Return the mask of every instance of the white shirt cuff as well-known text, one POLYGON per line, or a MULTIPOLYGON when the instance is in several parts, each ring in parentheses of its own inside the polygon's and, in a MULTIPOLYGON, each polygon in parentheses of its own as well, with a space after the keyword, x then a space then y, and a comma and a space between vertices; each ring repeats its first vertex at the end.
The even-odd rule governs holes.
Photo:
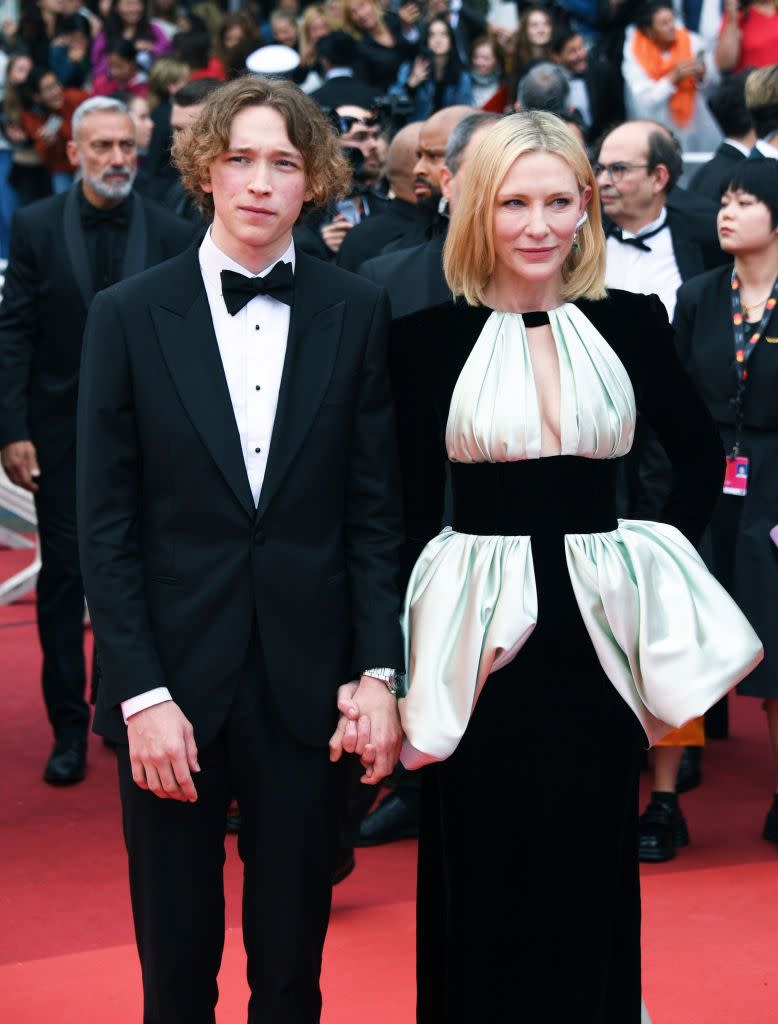
POLYGON ((166 687, 158 687, 121 702, 121 708, 125 724, 131 716, 141 711, 160 703, 172 700, 172 696, 166 687))

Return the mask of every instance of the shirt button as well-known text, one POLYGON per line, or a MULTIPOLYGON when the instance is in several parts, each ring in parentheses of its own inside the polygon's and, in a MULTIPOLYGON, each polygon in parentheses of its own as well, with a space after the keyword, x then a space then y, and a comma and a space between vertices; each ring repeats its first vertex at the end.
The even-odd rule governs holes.
POLYGON ((258 454, 261 453, 261 449, 260 447, 256 447, 254 452, 258 454))
POLYGON ((256 324, 255 326, 255 330, 260 330, 260 325, 256 324))
POLYGON ((256 391, 260 391, 261 390, 260 385, 256 385, 255 388, 256 391))

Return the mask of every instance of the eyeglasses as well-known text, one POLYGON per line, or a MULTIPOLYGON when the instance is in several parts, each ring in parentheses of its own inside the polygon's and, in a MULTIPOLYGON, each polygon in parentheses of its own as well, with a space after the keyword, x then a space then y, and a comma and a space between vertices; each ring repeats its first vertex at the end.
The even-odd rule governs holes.
POLYGON ((649 164, 637 164, 621 162, 617 162, 607 165, 598 162, 593 165, 593 171, 596 178, 599 178, 603 173, 607 174, 610 181, 614 184, 618 184, 623 178, 626 173, 634 169, 643 168, 647 168, 649 164))
POLYGON ((347 134, 356 126, 362 126, 368 128, 374 128, 380 126, 380 119, 377 115, 363 118, 339 115, 335 115, 336 119, 337 128, 340 134, 347 134))

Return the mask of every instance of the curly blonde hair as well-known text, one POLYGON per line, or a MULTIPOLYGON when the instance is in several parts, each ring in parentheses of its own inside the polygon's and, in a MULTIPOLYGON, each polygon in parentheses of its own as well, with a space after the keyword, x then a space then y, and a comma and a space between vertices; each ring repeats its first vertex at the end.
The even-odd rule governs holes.
POLYGON ((182 184, 209 221, 214 217, 213 195, 203 189, 203 183, 209 183, 211 166, 228 149, 231 126, 235 117, 241 110, 255 106, 267 106, 277 111, 284 119, 290 141, 302 155, 308 186, 313 196, 307 207, 324 205, 329 200, 347 194, 351 180, 351 169, 340 149, 335 129, 321 109, 292 82, 284 80, 272 80, 259 76, 245 75, 218 88, 206 98, 201 111, 191 126, 176 135, 172 149, 173 162, 180 172, 182 184))

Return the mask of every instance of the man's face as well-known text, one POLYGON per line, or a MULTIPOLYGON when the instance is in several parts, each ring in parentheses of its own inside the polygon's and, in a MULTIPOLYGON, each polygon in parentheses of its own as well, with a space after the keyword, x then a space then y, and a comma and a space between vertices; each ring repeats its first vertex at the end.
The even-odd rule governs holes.
POLYGON ((676 36, 676 25, 675 16, 673 10, 668 8, 663 8, 655 12, 651 22, 651 36, 656 44, 661 47, 669 48, 674 44, 676 36))
POLYGON ((68 154, 72 164, 81 168, 85 189, 92 189, 101 199, 122 200, 129 194, 133 185, 137 167, 137 152, 134 126, 131 116, 112 111, 90 113, 81 123, 77 135, 68 145, 68 154))
POLYGON ((576 35, 567 42, 563 48, 559 56, 559 63, 570 73, 577 76, 586 74, 588 64, 586 47, 582 36, 576 35))
POLYGON ((185 107, 177 105, 174 100, 171 110, 171 128, 174 137, 183 130, 189 127, 196 119, 203 108, 203 104, 199 104, 191 106, 185 107))
POLYGON ((216 244, 246 266, 259 262, 266 265, 281 256, 289 244, 292 228, 299 216, 304 202, 312 199, 302 155, 290 141, 285 120, 279 112, 267 105, 243 108, 233 119, 229 137, 229 147, 209 168, 209 180, 203 183, 203 188, 212 194, 215 210, 213 237, 216 244))
POLYGON ((417 152, 417 161, 414 168, 414 190, 417 202, 435 202, 441 197, 440 173, 444 160, 449 131, 443 123, 434 118, 422 125, 417 152))
POLYGON ((460 164, 456 174, 452 175, 448 168, 444 166, 442 170, 441 183, 441 190, 448 203, 449 215, 453 213, 463 189, 470 159, 491 125, 487 124, 475 131, 468 142, 462 155, 460 164))
POLYGON ((358 149, 362 153, 363 161, 360 178, 367 182, 378 181, 383 174, 383 161, 381 156, 380 127, 369 110, 354 105, 344 105, 337 108, 336 113, 341 117, 355 119, 347 131, 340 135, 341 146, 358 149))
POLYGON ((658 196, 663 190, 664 183, 655 171, 649 174, 646 167, 648 152, 648 129, 639 123, 635 122, 623 125, 611 132, 603 141, 595 168, 603 208, 608 217, 620 227, 627 227, 655 204, 658 196), (610 168, 610 175, 605 168, 610 168))

